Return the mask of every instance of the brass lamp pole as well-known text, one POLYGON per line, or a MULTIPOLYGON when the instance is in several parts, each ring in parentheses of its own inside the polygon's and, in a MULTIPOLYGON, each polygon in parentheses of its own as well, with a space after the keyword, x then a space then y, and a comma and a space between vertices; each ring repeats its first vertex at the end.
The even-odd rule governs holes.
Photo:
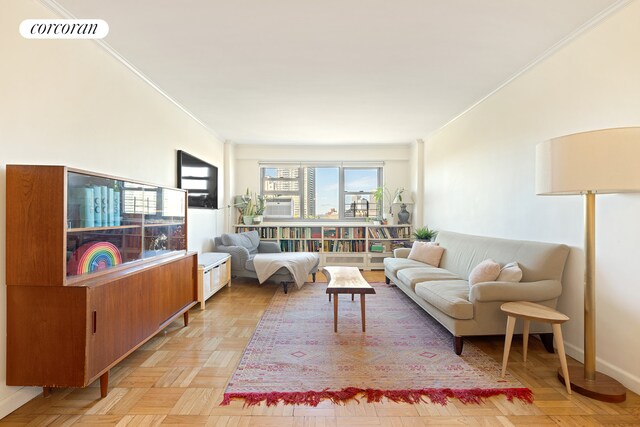
MULTIPOLYGON (((640 154, 640 127, 599 130, 574 134, 552 139, 536 146, 536 193, 540 195, 565 195, 580 194, 584 195, 584 240, 585 262, 584 287, 584 367, 569 367, 570 384, 573 390, 588 397, 607 402, 623 402, 626 398, 626 390, 624 386, 609 376, 596 371, 595 262, 595 209, 596 193, 640 192, 640 170, 634 162, 640 154)), ((564 379, 560 369, 557 375, 564 385, 564 379)))

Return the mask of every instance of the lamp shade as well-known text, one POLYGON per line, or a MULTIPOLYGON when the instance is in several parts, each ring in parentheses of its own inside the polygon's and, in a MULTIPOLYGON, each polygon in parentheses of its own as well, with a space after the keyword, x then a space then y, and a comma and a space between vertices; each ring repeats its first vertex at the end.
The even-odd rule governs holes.
POLYGON ((408 195, 404 197, 402 197, 399 193, 393 200, 393 202, 390 202, 396 205, 400 205, 404 203, 406 205, 412 205, 413 203, 413 199, 412 197, 408 195))
POLYGON ((559 137, 541 143, 536 146, 536 194, 543 195, 581 194, 586 192, 605 193, 640 192, 640 127, 628 127, 598 130, 559 137))

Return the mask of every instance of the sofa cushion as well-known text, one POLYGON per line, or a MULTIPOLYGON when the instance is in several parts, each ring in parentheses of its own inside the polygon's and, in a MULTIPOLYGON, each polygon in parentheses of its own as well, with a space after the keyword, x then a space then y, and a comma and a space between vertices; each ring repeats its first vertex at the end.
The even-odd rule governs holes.
POLYGON ((492 259, 486 259, 477 265, 471 272, 469 276, 469 284, 472 286, 478 283, 486 282, 495 281, 500 273, 500 265, 492 259))
POLYGON ((257 249, 260 242, 260 238, 258 232, 254 230, 253 231, 231 234, 221 234, 221 240, 223 245, 230 246, 241 246, 247 249, 251 255, 257 253, 257 249))
POLYGON ((467 281, 461 280, 445 280, 441 281, 435 281, 421 282, 415 285, 415 293, 427 302, 449 316, 454 318, 464 320, 473 318, 473 304, 468 300, 469 294, 469 285, 467 281))
POLYGON ((403 284, 411 287, 411 289, 415 289, 415 285, 420 282, 435 280, 443 280, 462 279, 447 270, 435 267, 425 266, 424 267, 414 268, 408 268, 398 271, 397 276, 402 283, 403 284))
POLYGON ((569 246, 550 243, 514 240, 469 235, 440 230, 437 235, 436 240, 442 247, 446 248, 439 267, 444 268, 457 274, 461 277, 468 277, 472 269, 483 260, 490 258, 502 264, 517 261, 523 273, 522 281, 531 282, 550 279, 561 280, 565 264, 569 250, 569 246))
POLYGON ((426 267, 426 264, 418 261, 412 260, 405 258, 396 258, 386 257, 383 262, 385 267, 385 271, 387 271, 396 276, 398 271, 407 268, 426 267))
POLYGON ((444 248, 440 247, 435 243, 427 242, 415 241, 407 258, 425 263, 435 267, 438 267, 444 251, 444 248))
POLYGON ((516 282, 520 282, 523 274, 517 262, 510 262, 501 268, 500 272, 496 280, 497 281, 516 282))

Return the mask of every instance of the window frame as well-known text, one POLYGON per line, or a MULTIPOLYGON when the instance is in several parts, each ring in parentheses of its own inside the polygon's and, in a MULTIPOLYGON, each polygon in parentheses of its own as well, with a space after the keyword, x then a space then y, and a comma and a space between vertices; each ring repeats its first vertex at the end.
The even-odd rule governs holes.
MULTIPOLYGON (((299 197, 300 203, 300 218, 274 218, 264 217, 270 222, 363 222, 369 217, 345 217, 346 209, 345 200, 348 195, 368 195, 371 202, 373 203, 373 196, 375 189, 371 191, 346 191, 345 186, 345 171, 350 170, 361 170, 372 169, 377 170, 377 188, 383 186, 384 180, 384 163, 379 163, 366 165, 335 163, 304 163, 286 164, 275 162, 272 164, 262 164, 259 166, 260 172, 260 189, 259 193, 266 198, 272 197, 277 198, 285 197, 289 196, 294 197, 299 197), (306 194, 304 182, 304 168, 337 168, 339 172, 338 177, 338 219, 316 218, 303 218, 306 199, 306 194), (267 179, 266 174, 266 169, 286 169, 298 169, 298 179, 284 178, 278 178, 290 181, 298 181, 298 191, 265 191, 267 179)), ((383 213, 379 211, 379 216, 383 213)))

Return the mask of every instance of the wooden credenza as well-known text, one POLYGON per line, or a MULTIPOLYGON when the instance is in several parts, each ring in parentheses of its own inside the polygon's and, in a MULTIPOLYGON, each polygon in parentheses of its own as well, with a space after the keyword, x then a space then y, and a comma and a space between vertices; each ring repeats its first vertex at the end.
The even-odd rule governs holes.
MULTIPOLYGON (((188 310, 196 304, 198 263, 196 253, 186 251, 186 195, 181 190, 158 187, 149 191, 156 203, 167 203, 166 191, 171 191, 178 205, 171 207, 159 205, 151 210, 148 199, 142 212, 127 206, 122 198, 120 225, 78 226, 70 205, 67 189, 85 180, 117 186, 125 180, 56 166, 7 165, 7 385, 43 387, 45 394, 53 387, 85 387, 100 377, 102 397, 107 395, 109 369, 115 365, 178 317, 183 316, 185 327, 188 323, 188 310), (97 242, 110 243, 121 258, 121 262, 99 267, 91 271, 69 271, 77 265, 69 261, 77 252, 97 242)), ((124 197, 127 191, 139 191, 131 181, 121 187, 124 197)), ((141 184, 147 192, 149 184, 141 184)))

